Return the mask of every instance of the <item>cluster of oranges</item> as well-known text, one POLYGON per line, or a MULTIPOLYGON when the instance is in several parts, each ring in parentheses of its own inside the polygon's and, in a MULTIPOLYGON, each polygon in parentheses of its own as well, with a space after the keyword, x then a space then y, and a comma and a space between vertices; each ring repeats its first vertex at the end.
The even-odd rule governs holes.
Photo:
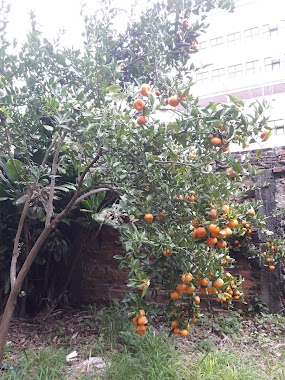
POLYGON ((148 319, 147 319, 145 311, 141 309, 136 316, 132 318, 132 322, 133 324, 136 328, 135 332, 139 334, 143 334, 147 331, 147 327, 148 319))
POLYGON ((210 140, 211 144, 215 147, 219 147, 222 152, 228 152, 229 150, 229 146, 228 141, 221 136, 219 135, 214 134, 210 134, 210 140))
MULTIPOLYGON (((220 214, 218 213, 217 209, 213 208, 208 212, 207 218, 208 220, 204 223, 200 224, 199 220, 196 217, 192 222, 192 226, 195 228, 192 232, 192 237, 197 241, 204 240, 208 247, 212 247, 217 246, 218 249, 226 248, 228 244, 226 239, 233 235, 233 229, 240 227, 242 231, 247 234, 252 234, 252 229, 249 222, 245 221, 242 222, 242 228, 240 223, 237 218, 228 218, 228 216, 231 208, 227 205, 223 205, 220 214), (218 221, 220 215, 223 220, 227 220, 220 225, 218 221)), ((253 208, 248 209, 248 215, 253 216, 256 214, 253 208)))
POLYGON ((179 202, 180 201, 185 201, 194 202, 198 198, 196 194, 189 194, 191 195, 182 196, 184 195, 178 195, 177 197, 179 202))
POLYGON ((269 270, 275 270, 276 268, 276 264, 280 255, 280 254, 278 251, 278 247, 275 246, 273 241, 271 242, 266 242, 267 249, 268 250, 262 253, 262 258, 266 266, 268 266, 269 270))
MULTIPOLYGON (((138 111, 138 112, 142 112, 144 110, 145 106, 145 101, 142 99, 136 99, 133 104, 134 109, 138 111)), ((147 97, 149 97, 151 94, 151 90, 150 85, 146 84, 143 84, 140 88, 140 92, 142 96, 147 97)), ((144 115, 143 114, 139 116, 138 115, 137 121, 136 119, 137 124, 143 125, 147 123, 148 122, 148 118, 144 115)))
POLYGON ((189 334, 190 328, 190 324, 186 322, 181 319, 180 321, 176 320, 175 320, 171 322, 171 326, 173 334, 180 335, 181 337, 185 337, 189 334))

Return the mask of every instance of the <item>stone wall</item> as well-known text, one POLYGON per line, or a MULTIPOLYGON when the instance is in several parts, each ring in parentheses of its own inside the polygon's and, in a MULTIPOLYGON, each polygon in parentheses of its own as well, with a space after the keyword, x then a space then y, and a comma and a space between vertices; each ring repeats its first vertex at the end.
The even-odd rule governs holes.
MULTIPOLYGON (((86 303, 99 303, 111 301, 113 299, 120 300, 127 289, 126 284, 128 276, 126 271, 118 270, 118 261, 113 258, 114 254, 121 254, 121 247, 119 241, 119 236, 117 231, 108 227, 103 227, 99 234, 94 233, 86 244, 86 250, 80 261, 78 271, 81 266, 81 282, 76 285, 78 289, 78 301, 86 303)), ((251 155, 251 159, 253 164, 260 168, 266 169, 265 179, 270 179, 272 189, 267 189, 270 199, 266 202, 265 213, 270 213, 271 209, 275 207, 280 210, 285 206, 285 148, 266 149, 263 154, 258 160, 256 157, 256 152, 245 152, 251 155)), ((235 256, 237 262, 233 272, 240 273, 245 279, 243 286, 246 299, 249 300, 257 295, 261 295, 262 282, 260 269, 257 263, 247 259, 240 253, 235 256)), ((277 227, 279 234, 282 229, 282 223, 283 217, 281 212, 277 227)), ((238 153, 235 155, 239 156, 245 153, 238 153)))

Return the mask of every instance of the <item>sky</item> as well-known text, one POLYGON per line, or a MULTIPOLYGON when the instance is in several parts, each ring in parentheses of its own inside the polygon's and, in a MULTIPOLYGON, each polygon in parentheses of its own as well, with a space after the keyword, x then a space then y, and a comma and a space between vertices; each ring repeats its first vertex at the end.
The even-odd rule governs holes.
MULTIPOLYGON (((11 6, 11 12, 9 18, 10 22, 8 32, 10 37, 15 38, 20 42, 24 41, 25 34, 29 27, 29 13, 31 9, 36 12, 38 22, 41 26, 41 28, 45 35, 52 38, 56 36, 59 29, 65 29, 66 32, 62 42, 65 45, 78 47, 80 44, 80 36, 83 25, 80 15, 81 3, 86 3, 86 7, 84 9, 89 13, 91 13, 99 7, 99 0, 12 0, 6 0, 11 6)), ((124 0, 119 2, 115 1, 117 6, 125 9, 129 12, 132 0, 124 0)), ((127 17, 122 13, 117 24, 119 29, 125 27, 127 23, 127 17)))

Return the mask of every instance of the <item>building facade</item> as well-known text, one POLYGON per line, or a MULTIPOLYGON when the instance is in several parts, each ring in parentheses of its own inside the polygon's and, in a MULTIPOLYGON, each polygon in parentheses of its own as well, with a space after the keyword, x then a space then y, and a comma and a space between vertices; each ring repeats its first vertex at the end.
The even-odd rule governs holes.
POLYGON ((246 102, 251 102, 255 99, 261 102, 265 99, 270 106, 266 112, 270 119, 270 125, 273 130, 272 136, 266 143, 262 143, 262 147, 277 146, 285 145, 285 4, 284 0, 237 0, 235 12, 228 14, 222 11, 215 11, 210 15, 208 20, 210 24, 206 34, 199 36, 198 53, 192 58, 196 67, 207 66, 197 71, 195 80, 196 84, 193 88, 194 95, 199 96, 201 106, 205 105, 212 101, 217 102, 229 102, 228 94, 233 95, 246 102))

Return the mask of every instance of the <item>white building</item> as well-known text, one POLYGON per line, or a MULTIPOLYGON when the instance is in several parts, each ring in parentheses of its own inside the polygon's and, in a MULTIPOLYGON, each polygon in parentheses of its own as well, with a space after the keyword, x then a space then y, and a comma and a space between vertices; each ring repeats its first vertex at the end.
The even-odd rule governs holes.
POLYGON ((196 75, 196 84, 193 88, 194 94, 200 98, 200 105, 207 105, 210 101, 219 102, 228 102, 228 93, 251 103, 254 98, 260 101, 266 99, 269 103, 271 108, 267 111, 270 118, 270 125, 273 129, 272 137, 261 146, 265 147, 285 145, 285 0, 236 0, 236 8, 234 13, 227 14, 223 11, 213 12, 208 19, 210 25, 206 34, 199 36, 198 45, 199 53, 193 56, 193 61, 197 67, 208 64, 212 65, 198 71, 196 75))

